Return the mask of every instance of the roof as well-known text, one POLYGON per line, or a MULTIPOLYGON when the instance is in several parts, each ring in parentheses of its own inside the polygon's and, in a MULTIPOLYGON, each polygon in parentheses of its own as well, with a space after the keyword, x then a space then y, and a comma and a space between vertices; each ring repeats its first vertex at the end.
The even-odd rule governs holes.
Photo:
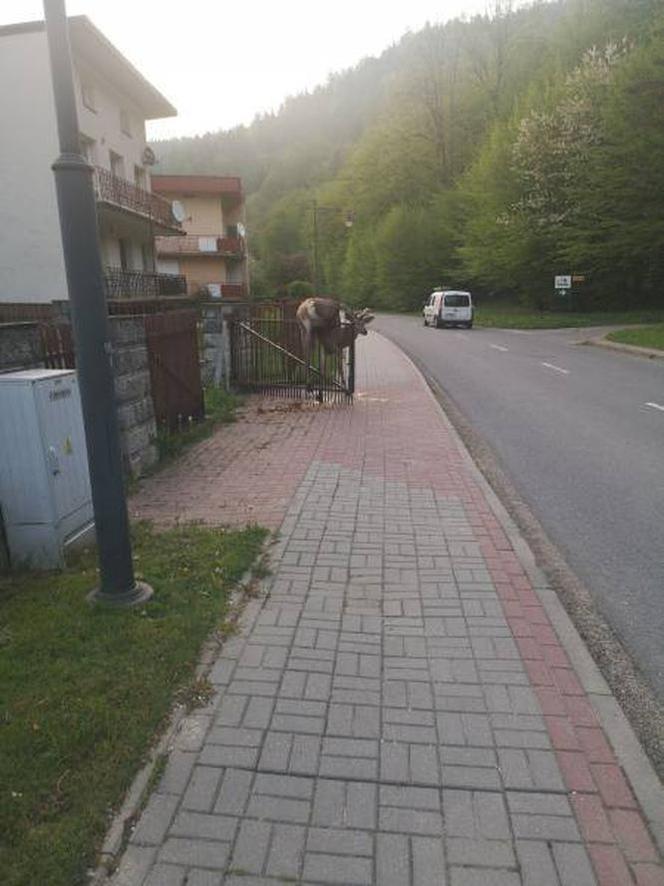
MULTIPOLYGON (((110 81, 120 90, 131 96, 144 113, 146 119, 156 119, 175 116, 177 112, 173 105, 133 66, 90 20, 86 15, 69 16, 69 30, 71 47, 74 58, 82 60, 110 81)), ((44 32, 45 22, 40 20, 0 26, 0 38, 23 34, 44 32)))
POLYGON ((207 194, 218 195, 226 195, 238 197, 242 197, 242 183, 241 178, 233 176, 193 175, 153 175, 151 177, 152 190, 158 193, 171 195, 180 194, 203 195, 207 194))

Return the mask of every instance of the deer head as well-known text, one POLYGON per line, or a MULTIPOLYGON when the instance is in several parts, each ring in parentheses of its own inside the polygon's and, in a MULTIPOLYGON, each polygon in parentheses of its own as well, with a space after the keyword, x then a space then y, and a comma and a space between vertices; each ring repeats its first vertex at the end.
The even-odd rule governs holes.
POLYGON ((366 326, 375 319, 374 315, 366 307, 357 312, 347 309, 346 310, 346 318, 353 330, 355 338, 359 335, 367 335, 368 333, 366 326))
POLYGON ((302 302, 297 309, 296 318, 301 332, 306 361, 308 361, 314 339, 320 342, 325 352, 330 353, 348 348, 357 336, 367 334, 366 326, 375 318, 367 307, 357 312, 344 307, 345 323, 341 323, 341 305, 332 299, 324 298, 309 298, 302 302))

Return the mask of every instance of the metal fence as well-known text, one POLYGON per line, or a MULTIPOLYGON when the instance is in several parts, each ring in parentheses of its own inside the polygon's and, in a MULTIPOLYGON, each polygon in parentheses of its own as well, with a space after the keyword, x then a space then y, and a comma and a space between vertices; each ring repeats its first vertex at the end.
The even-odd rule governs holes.
POLYGON ((156 272, 124 270, 120 268, 106 267, 104 271, 104 284, 107 299, 127 299, 172 296, 178 296, 187 292, 186 276, 166 274, 156 272))
POLYGON ((253 306, 245 318, 234 320, 231 324, 231 370, 234 381, 242 389, 290 399, 315 399, 321 402, 349 402, 354 392, 355 360, 354 346, 330 354, 326 353, 318 342, 314 341, 308 360, 306 359, 292 303, 253 306))

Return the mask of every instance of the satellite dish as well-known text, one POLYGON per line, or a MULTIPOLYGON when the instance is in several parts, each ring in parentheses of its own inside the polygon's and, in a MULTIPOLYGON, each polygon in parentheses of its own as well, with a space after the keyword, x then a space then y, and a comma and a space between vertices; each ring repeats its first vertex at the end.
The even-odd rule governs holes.
POLYGON ((183 204, 180 201, 176 200, 172 202, 172 211, 173 215, 177 222, 181 223, 185 221, 186 216, 186 212, 183 204))
POLYGON ((143 151, 142 156, 142 161, 144 165, 148 166, 152 166, 156 164, 156 157, 152 149, 148 146, 146 146, 143 151))

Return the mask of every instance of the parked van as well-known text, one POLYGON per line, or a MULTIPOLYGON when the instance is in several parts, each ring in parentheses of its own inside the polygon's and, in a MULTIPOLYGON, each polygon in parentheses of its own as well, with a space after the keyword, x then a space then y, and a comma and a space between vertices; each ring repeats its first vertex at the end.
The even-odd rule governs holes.
POLYGON ((473 322, 473 310, 471 294, 467 291, 437 290, 432 293, 423 310, 424 326, 432 325, 437 328, 454 325, 472 328, 473 322))

